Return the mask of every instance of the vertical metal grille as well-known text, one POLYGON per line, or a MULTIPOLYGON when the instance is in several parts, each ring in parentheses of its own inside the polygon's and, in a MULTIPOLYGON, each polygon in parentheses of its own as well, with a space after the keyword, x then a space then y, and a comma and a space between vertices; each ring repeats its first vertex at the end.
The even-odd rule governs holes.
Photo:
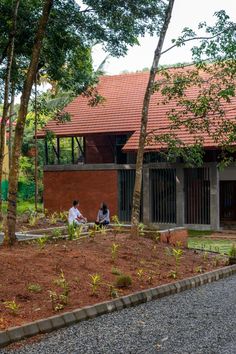
POLYGON ((151 218, 152 222, 163 223, 176 223, 176 169, 151 169, 150 171, 151 205, 151 218))
MULTIPOLYGON (((124 222, 124 221, 129 222, 131 221, 132 203, 133 196, 133 192, 135 180, 135 170, 120 170, 119 169, 118 174, 119 202, 119 219, 124 222)), ((142 199, 141 202, 141 206, 140 219, 142 219, 142 199)))
POLYGON ((209 168, 197 168, 193 169, 189 168, 190 169, 184 169, 184 173, 185 207, 185 224, 210 224, 210 187, 209 168))

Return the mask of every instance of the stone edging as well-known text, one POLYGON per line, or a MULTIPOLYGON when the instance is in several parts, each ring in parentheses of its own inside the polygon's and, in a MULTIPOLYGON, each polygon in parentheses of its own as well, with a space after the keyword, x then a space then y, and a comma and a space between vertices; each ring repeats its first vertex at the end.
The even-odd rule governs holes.
POLYGON ((225 278, 236 273, 236 265, 235 265, 222 268, 196 276, 153 288, 151 288, 112 300, 104 302, 67 312, 44 319, 35 321, 21 326, 9 328, 8 330, 0 331, 0 347, 3 347, 11 343, 36 335, 49 332, 64 327, 105 314, 109 313, 150 301, 174 294, 225 278))

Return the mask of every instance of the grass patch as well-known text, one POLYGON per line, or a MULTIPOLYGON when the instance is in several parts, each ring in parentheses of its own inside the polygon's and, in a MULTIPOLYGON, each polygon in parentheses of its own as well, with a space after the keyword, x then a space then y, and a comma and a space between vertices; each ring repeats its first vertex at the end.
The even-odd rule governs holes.
POLYGON ((229 254, 229 252, 233 243, 233 241, 231 240, 211 240, 207 240, 200 237, 196 237, 192 238, 189 238, 188 241, 188 246, 189 248, 193 248, 200 249, 204 251, 211 251, 220 253, 229 254))
MULTIPOLYGON (((17 214, 20 215, 21 215, 30 210, 35 210, 35 206, 34 201, 25 201, 21 200, 17 202, 17 214)), ((8 213, 7 212, 7 201, 3 201, 2 208, 4 214, 8 213)), ((41 211, 43 210, 43 205, 42 203, 38 203, 38 210, 41 211)))
POLYGON ((208 236, 212 234, 214 232, 210 230, 188 230, 188 236, 191 237, 197 237, 208 236))

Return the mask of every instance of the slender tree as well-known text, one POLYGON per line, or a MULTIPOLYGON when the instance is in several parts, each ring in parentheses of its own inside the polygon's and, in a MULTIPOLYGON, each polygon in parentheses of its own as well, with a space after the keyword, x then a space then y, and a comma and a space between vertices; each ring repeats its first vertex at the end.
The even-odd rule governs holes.
POLYGON ((43 8, 42 15, 39 21, 37 33, 36 33, 34 45, 33 45, 31 61, 29 66, 23 88, 18 116, 16 124, 12 158, 11 169, 9 179, 8 213, 7 216, 7 230, 5 236, 5 243, 12 245, 16 239, 15 233, 16 217, 17 187, 18 183, 19 165, 19 160, 21 153, 21 149, 26 116, 27 115, 28 105, 32 88, 38 68, 38 64, 43 40, 45 33, 51 9, 53 5, 53 0, 45 0, 43 8))
POLYGON ((134 190, 133 197, 133 203, 131 220, 132 226, 131 232, 133 236, 137 235, 140 216, 140 208, 141 194, 142 182, 143 162, 144 150, 147 133, 147 129, 149 106, 151 97, 153 93, 154 84, 159 62, 161 55, 163 45, 170 21, 175 0, 169 0, 168 7, 167 6, 164 22, 160 32, 159 40, 154 54, 154 57, 144 98, 142 112, 141 124, 137 157, 136 164, 136 169, 134 190))
POLYGON ((3 164, 5 148, 6 138, 6 125, 8 117, 9 107, 10 106, 9 101, 10 88, 11 76, 12 66, 14 54, 14 50, 16 30, 18 10, 19 6, 20 0, 16 0, 13 7, 12 23, 9 35, 9 42, 7 52, 7 63, 4 84, 4 96, 3 111, 1 123, 0 136, 0 216, 1 218, 2 206, 2 195, 1 190, 3 170, 3 164))

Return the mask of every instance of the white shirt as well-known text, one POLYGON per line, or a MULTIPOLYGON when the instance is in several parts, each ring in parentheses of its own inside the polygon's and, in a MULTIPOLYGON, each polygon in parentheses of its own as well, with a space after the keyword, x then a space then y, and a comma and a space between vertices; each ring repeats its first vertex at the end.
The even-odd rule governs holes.
POLYGON ((69 224, 71 224, 77 220, 77 217, 80 217, 81 215, 80 211, 75 207, 74 206, 70 208, 69 213, 68 220, 69 224))

